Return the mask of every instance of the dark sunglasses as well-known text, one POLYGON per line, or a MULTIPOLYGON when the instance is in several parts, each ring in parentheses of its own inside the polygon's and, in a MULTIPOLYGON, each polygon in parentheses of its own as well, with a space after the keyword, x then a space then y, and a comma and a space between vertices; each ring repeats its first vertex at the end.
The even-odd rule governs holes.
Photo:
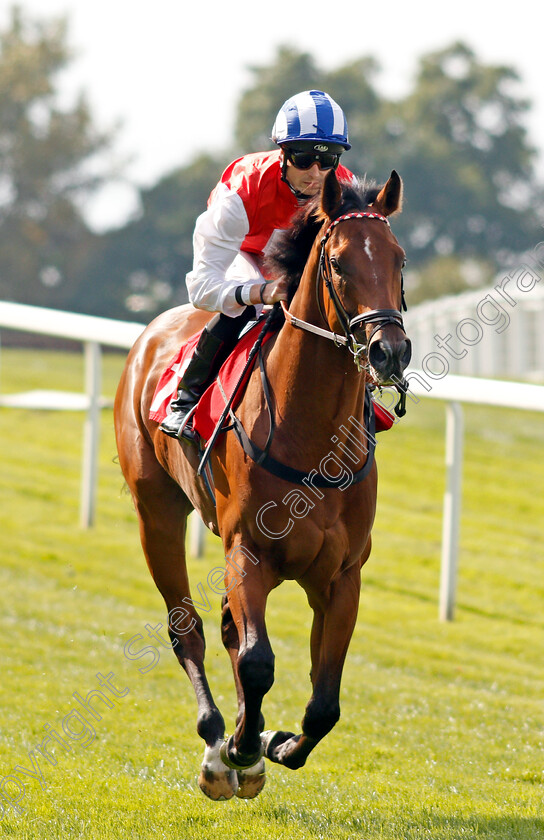
POLYGON ((337 169, 340 159, 340 154, 328 153, 316 153, 303 151, 299 151, 292 149, 285 149, 285 153, 287 158, 297 169, 306 170, 310 169, 316 162, 321 170, 337 169))

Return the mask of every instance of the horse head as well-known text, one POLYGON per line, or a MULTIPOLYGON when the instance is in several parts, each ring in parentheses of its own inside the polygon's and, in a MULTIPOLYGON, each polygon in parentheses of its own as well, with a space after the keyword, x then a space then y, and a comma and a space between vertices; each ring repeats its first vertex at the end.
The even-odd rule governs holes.
POLYGON ((367 196, 374 199, 364 207, 353 205, 353 199, 359 192, 341 187, 332 169, 324 183, 321 195, 319 217, 323 222, 318 277, 322 277, 326 290, 323 294, 323 314, 331 330, 346 335, 357 366, 364 368, 378 385, 398 385, 403 382, 402 375, 411 358, 411 344, 404 331, 401 311, 404 305, 402 282, 402 269, 405 263, 405 254, 391 230, 387 217, 400 210, 402 202, 402 181, 394 170, 387 183, 379 190, 367 196))

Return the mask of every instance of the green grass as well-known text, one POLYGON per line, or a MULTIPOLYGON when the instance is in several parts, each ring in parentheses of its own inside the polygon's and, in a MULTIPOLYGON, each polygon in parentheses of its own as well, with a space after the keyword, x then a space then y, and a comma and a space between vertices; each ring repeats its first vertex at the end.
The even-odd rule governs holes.
MULTIPOLYGON (((103 411, 97 527, 85 533, 78 526, 82 415, 0 409, 0 601, 0 787, 8 799, 21 795, 20 814, 2 797, 1 837, 107 840, 111 838, 178 838, 182 840, 335 838, 538 840, 544 837, 544 597, 543 416, 473 407, 466 410, 464 493, 456 622, 439 624, 437 604, 444 476, 444 406, 422 400, 393 431, 379 437, 380 494, 372 557, 364 570, 360 614, 344 673, 341 721, 297 773, 269 764, 267 785, 258 800, 214 803, 202 797, 196 782, 203 746, 195 731, 196 705, 190 685, 170 651, 155 644, 157 663, 145 674, 138 670, 153 659, 128 660, 123 646, 148 624, 164 623, 164 609, 141 554, 135 517, 115 459, 111 411, 103 411), (47 734, 46 725, 62 735, 71 710, 79 708, 74 697, 100 687, 95 674, 113 672, 115 686, 129 691, 92 721, 69 753, 58 747, 52 765, 40 760, 44 781, 17 773, 26 786, 22 792, 7 778, 17 765, 30 767, 29 754, 47 734)), ((286 583, 272 596, 267 620, 276 657, 276 682, 263 706, 268 727, 298 730, 308 692, 310 614, 301 590, 286 583)), ((2 350, 1 391, 41 387, 82 388, 82 365, 78 355, 2 350)), ((236 707, 230 665, 218 637, 219 597, 207 591, 216 609, 204 617, 208 643, 207 672, 231 732, 236 707)), ((193 586, 222 561, 220 542, 208 535, 205 560, 189 560, 193 586)), ((113 355, 105 361, 104 392, 113 396, 123 359, 113 355)))

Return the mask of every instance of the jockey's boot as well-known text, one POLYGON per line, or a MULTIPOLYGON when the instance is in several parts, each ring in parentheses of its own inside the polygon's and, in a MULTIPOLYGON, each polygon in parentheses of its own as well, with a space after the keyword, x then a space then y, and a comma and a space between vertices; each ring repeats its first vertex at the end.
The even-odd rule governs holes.
POLYGON ((217 375, 221 366, 236 345, 241 330, 255 315, 255 308, 249 305, 241 315, 235 318, 219 313, 213 317, 203 330, 191 359, 179 383, 176 398, 170 403, 169 412, 159 427, 165 434, 178 439, 182 437, 192 442, 196 442, 196 437, 189 423, 182 429, 183 424, 189 412, 195 407, 203 393, 217 375))

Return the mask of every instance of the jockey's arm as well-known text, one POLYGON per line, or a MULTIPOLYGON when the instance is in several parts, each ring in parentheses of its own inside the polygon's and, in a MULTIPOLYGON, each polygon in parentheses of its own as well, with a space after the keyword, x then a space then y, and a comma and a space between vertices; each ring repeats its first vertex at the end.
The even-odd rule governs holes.
MULTIPOLYGON (((188 273, 186 280, 191 303, 197 308, 215 312, 222 312, 232 317, 239 316, 247 304, 261 305, 261 287, 266 281, 251 256, 239 250, 249 230, 249 221, 242 199, 235 193, 225 190, 220 190, 206 211, 197 219, 193 238, 194 258, 192 271, 188 273), (242 299, 243 305, 236 300, 236 289, 241 286, 238 297, 242 299)), ((282 281, 274 281, 268 284, 263 294, 264 303, 271 303, 287 297, 282 281)))

